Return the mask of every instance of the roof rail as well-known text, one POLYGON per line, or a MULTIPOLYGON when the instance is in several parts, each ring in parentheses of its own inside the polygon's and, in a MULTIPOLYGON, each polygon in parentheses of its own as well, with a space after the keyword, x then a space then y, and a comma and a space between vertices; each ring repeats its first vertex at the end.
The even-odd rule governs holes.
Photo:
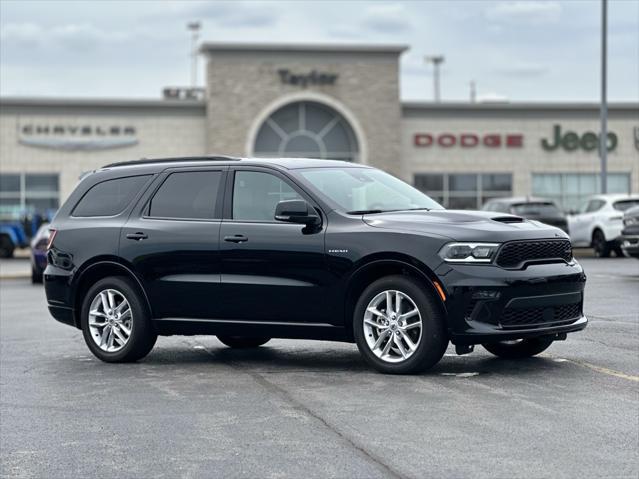
POLYGON ((192 157, 185 157, 163 158, 154 159, 150 158, 144 158, 137 160, 118 162, 105 165, 101 168, 110 168, 124 166, 138 165, 160 163, 184 162, 209 161, 238 161, 242 159, 240 158, 228 156, 194 156, 192 157))

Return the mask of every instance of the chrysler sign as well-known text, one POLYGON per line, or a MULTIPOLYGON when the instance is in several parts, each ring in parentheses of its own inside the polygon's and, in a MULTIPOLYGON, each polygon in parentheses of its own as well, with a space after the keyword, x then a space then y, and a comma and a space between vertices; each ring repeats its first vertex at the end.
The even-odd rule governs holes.
POLYGON ((132 146, 138 143, 136 128, 132 126, 112 124, 92 125, 88 124, 78 125, 35 123, 28 123, 19 126, 18 139, 19 143, 28 146, 42 148, 73 151, 100 150, 132 146))
POLYGON ((444 148, 448 148, 458 146, 464 148, 471 148, 481 146, 492 148, 498 148, 502 147, 511 148, 521 148, 523 145, 523 134, 487 134, 465 133, 458 134, 456 133, 440 133, 436 134, 426 133, 418 133, 414 135, 414 145, 417 147, 430 147, 436 145, 444 148))

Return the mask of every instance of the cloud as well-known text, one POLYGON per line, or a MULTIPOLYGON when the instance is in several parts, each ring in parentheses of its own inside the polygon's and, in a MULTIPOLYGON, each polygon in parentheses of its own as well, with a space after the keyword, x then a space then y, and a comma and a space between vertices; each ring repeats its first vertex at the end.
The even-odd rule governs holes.
POLYGON ((379 33, 394 34, 408 31, 412 29, 412 25, 410 16, 403 4, 378 4, 370 6, 366 9, 362 24, 365 28, 379 33))
POLYGON ((516 77, 537 78, 546 75, 550 71, 548 67, 538 63, 516 62, 500 68, 495 69, 495 72, 503 76, 516 77))
POLYGON ((179 11, 183 16, 187 16, 194 20, 204 20, 209 21, 220 27, 250 28, 261 27, 269 27, 275 24, 280 14, 278 8, 273 5, 267 7, 265 4, 251 3, 237 1, 235 2, 208 2, 204 3, 198 2, 184 2, 181 6, 179 11))
POLYGON ((558 22, 561 15, 562 8, 559 2, 551 0, 540 1, 536 0, 529 0, 527 1, 520 0, 516 1, 508 1, 500 2, 492 6, 485 10, 485 16, 488 20, 497 22, 538 25, 558 22))
POLYGON ((72 23, 47 27, 34 23, 9 23, 2 26, 0 36, 5 48, 12 48, 63 47, 69 50, 89 50, 104 44, 110 44, 126 42, 129 38, 129 34, 124 32, 107 32, 89 23, 82 23, 78 24, 72 23))

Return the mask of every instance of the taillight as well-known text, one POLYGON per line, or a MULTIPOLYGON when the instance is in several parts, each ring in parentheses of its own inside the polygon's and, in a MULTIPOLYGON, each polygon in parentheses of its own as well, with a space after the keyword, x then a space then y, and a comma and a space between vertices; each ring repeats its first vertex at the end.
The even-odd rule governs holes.
POLYGON ((57 233, 57 230, 55 229, 50 229, 49 232, 50 233, 46 248, 47 251, 51 249, 55 238, 57 233))

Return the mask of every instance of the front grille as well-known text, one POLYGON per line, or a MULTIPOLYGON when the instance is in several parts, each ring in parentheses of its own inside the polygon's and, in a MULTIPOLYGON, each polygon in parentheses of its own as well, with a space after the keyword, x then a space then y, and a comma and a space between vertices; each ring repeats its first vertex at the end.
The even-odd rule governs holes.
POLYGON ((560 240, 521 241, 506 243, 500 250, 496 260, 496 264, 501 267, 508 268, 514 268, 519 267, 525 263, 530 261, 559 260, 571 261, 572 257, 572 249, 570 240, 560 240))
POLYGON ((500 323, 503 328, 514 328, 531 326, 543 324, 570 322, 575 320, 581 317, 581 303, 571 303, 552 307, 520 308, 511 308, 504 310, 500 319, 500 323))

